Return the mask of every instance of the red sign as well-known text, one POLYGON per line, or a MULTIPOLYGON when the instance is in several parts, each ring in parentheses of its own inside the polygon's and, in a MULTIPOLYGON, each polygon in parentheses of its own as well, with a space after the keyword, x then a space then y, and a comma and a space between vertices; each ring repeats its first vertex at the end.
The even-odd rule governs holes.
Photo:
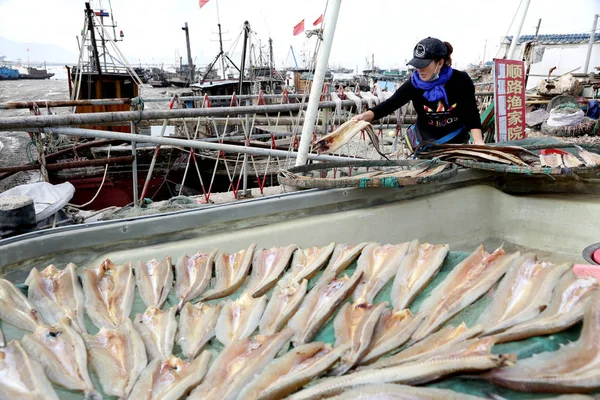
POLYGON ((494 66, 494 86, 495 104, 496 138, 497 142, 504 141, 524 139, 526 137, 525 122, 525 70, 523 61, 500 59, 496 59, 494 66))

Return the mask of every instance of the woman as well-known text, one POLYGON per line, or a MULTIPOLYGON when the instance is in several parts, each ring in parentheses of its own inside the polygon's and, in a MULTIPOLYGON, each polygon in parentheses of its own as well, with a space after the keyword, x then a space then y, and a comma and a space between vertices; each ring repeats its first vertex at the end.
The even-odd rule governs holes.
POLYGON ((414 66, 417 70, 389 99, 361 114, 355 116, 354 120, 371 121, 386 116, 411 101, 417 113, 417 122, 408 129, 406 139, 411 151, 415 151, 418 146, 427 143, 467 143, 469 139, 469 131, 475 144, 483 145, 482 127, 476 102, 474 84, 466 72, 452 69, 451 55, 454 48, 448 43, 430 37, 420 41, 414 48, 414 56, 408 64, 414 66))

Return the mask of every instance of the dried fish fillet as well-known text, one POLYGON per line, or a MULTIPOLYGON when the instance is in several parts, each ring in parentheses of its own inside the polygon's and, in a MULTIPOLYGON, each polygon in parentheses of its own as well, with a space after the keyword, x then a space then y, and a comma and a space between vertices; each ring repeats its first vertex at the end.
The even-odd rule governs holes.
POLYGON ((82 276, 82 281, 85 298, 85 306, 87 314, 95 325, 100 328, 115 328, 128 318, 131 312, 135 293, 135 282, 130 262, 119 266, 107 259, 101 263, 98 267, 91 269, 84 269, 82 276))
POLYGON ((352 373, 339 377, 326 378, 318 380, 311 386, 288 397, 288 400, 319 399, 339 394, 345 390, 361 385, 372 384, 402 383, 412 385, 426 383, 457 372, 466 371, 474 372, 487 370, 497 367, 506 365, 517 358, 512 355, 499 355, 491 354, 486 346, 473 346, 452 357, 436 358, 425 361, 418 361, 387 368, 372 370, 365 370, 352 373))
POLYGON ((370 400, 374 399, 381 400, 481 400, 481 398, 462 393, 458 393, 451 390, 422 387, 418 387, 396 384, 374 384, 372 385, 363 385, 351 390, 345 391, 341 394, 337 396, 329 398, 329 400, 370 400))
POLYGON ((413 341, 418 341, 439 329, 439 327, 463 309, 475 301, 490 289, 502 276, 514 261, 520 256, 519 252, 507 255, 501 247, 491 254, 486 253, 482 244, 474 253, 458 264, 446 278, 422 304, 418 312, 428 315, 412 337, 413 341))
POLYGON ((287 323, 296 312, 300 306, 307 292, 308 281, 305 278, 300 284, 288 281, 283 281, 276 285, 270 300, 267 305, 259 324, 259 328, 260 334, 265 335, 272 334, 278 332, 285 327, 287 323))
POLYGON ((448 164, 444 164, 436 166, 427 168, 426 171, 420 173, 416 175, 417 177, 421 178, 426 177, 433 176, 441 172, 451 166, 448 164))
POLYGON ((188 359, 192 359, 196 357, 207 343, 215 336, 215 327, 223 304, 211 305, 203 303, 192 304, 187 302, 180 313, 179 325, 176 340, 181 348, 183 356, 188 359))
POLYGON ((50 265, 40 272, 34 267, 25 282, 28 287, 28 298, 38 311, 43 314, 46 322, 51 325, 60 322, 63 318, 67 317, 71 319, 73 326, 79 333, 85 333, 86 331, 84 320, 84 305, 85 299, 84 294, 76 273, 76 266, 70 262, 64 270, 58 270, 54 265, 50 265))
POLYGON ((134 328, 131 320, 127 319, 117 328, 113 329, 102 328, 95 336, 88 335, 86 341, 90 362, 96 372, 105 394, 122 398, 127 398, 137 379, 147 365, 148 361, 144 344, 141 336, 134 328))
POLYGON ((569 168, 575 168, 584 165, 584 163, 571 153, 567 153, 562 155, 562 160, 564 165, 569 168))
POLYGON ((328 344, 321 342, 312 342, 296 348, 271 362, 258 377, 251 382, 239 395, 238 399, 248 399, 275 400, 283 398, 308 383, 315 377, 330 369, 350 347, 342 346, 333 348, 328 344))
POLYGON ((362 271, 358 268, 351 277, 345 276, 338 279, 333 279, 327 284, 316 285, 307 295, 295 315, 289 321, 288 326, 293 329, 294 333, 293 342, 295 347, 310 342, 335 311, 340 304, 347 298, 355 287, 362 275, 362 271))
POLYGON ((382 314, 387 309, 387 301, 376 305, 365 303, 354 303, 356 304, 345 303, 337 314, 334 320, 335 342, 335 347, 350 345, 350 350, 343 355, 339 366, 332 371, 332 375, 342 375, 355 366, 367 352, 373 338, 376 326, 382 314))
POLYGON ((6 340, 2 328, 0 324, 0 348, 2 348, 6 346, 6 340))
POLYGON ((564 166, 563 163, 562 158, 560 154, 552 153, 548 154, 540 154, 540 162, 542 167, 550 167, 555 168, 564 166))
POLYGON ((246 293, 236 300, 227 300, 222 308, 216 324, 216 337, 223 345, 227 346, 238 340, 246 339, 251 336, 258 326, 266 306, 267 298, 265 295, 258 298, 254 298, 248 293, 246 293))
POLYGON ((229 254, 223 254, 217 257, 215 263, 215 271, 216 281, 214 287, 204 293, 201 297, 203 301, 225 297, 233 293, 243 284, 251 264, 256 244, 251 244, 248 249, 229 254))
POLYGON ((0 400, 11 400, 15 399, 24 400, 57 400, 59 399, 53 387, 46 376, 43 368, 34 358, 29 356, 24 350, 19 342, 13 340, 5 347, 0 348, 0 400))
POLYGON ((154 307, 161 308, 167 299, 170 290, 173 282, 173 269, 171 257, 167 256, 161 261, 153 259, 147 262, 139 261, 136 266, 135 273, 136 283, 141 297, 144 303, 148 307, 154 307))
POLYGON ((539 261, 534 254, 526 254, 515 261, 502 280, 494 294, 494 299, 479 319, 478 323, 485 327, 483 335, 490 335, 504 330, 518 324, 532 319, 539 315, 547 306, 550 301, 554 288, 561 276, 565 274, 571 267, 568 263, 557 266, 551 263, 539 261))
POLYGON ((336 246, 328 264, 323 273, 315 285, 315 287, 328 284, 334 279, 343 271, 359 256, 361 252, 369 243, 363 242, 357 245, 339 244, 336 246))
POLYGON ((369 244, 362 251, 358 261, 358 266, 364 272, 352 295, 353 301, 365 303, 369 303, 373 302, 376 296, 385 285, 390 280, 395 276, 399 266, 407 251, 409 246, 409 242, 392 245, 369 244))
POLYGON ((304 279, 310 280, 323 266, 331 256, 335 247, 335 243, 331 242, 329 245, 322 247, 313 247, 304 249, 300 248, 294 252, 290 268, 288 272, 282 277, 281 281, 287 283, 300 283, 304 279))
POLYGON ((4 279, 0 279, 0 319, 18 328, 34 332, 39 325, 43 325, 44 321, 40 314, 35 308, 33 304, 10 282, 4 279))
POLYGON ((456 156, 456 158, 473 157, 483 162, 490 162, 488 161, 504 164, 525 166, 527 164, 517 157, 510 154, 499 151, 489 150, 482 151, 480 150, 471 150, 458 149, 456 150, 447 150, 437 153, 426 154, 428 158, 435 154, 437 158, 443 159, 450 156, 456 156))
MULTIPOLYGON (((496 342, 494 338, 488 337, 483 338, 471 338, 461 342, 457 342, 436 351, 430 352, 419 359, 420 362, 440 359, 455 358, 473 354, 489 354, 496 342)), ((514 356, 514 360, 516 360, 516 356, 514 356)))
POLYGON ((405 309, 398 311, 385 309, 381 315, 375 329, 372 340, 366 353, 360 361, 360 364, 367 364, 376 360, 382 356, 392 352, 408 341, 420 322, 420 320, 415 318, 409 310, 405 309))
POLYGON ((449 249, 449 245, 433 245, 426 243, 421 245, 417 239, 411 242, 406 255, 402 260, 398 269, 394 280, 390 297, 391 297, 393 307, 399 311, 411 305, 413 301, 430 282, 440 269, 447 254, 449 249))
POLYGON ((498 343, 525 339, 530 337, 546 335, 562 331, 574 325, 583 318, 585 307, 590 300, 593 294, 597 292, 600 287, 600 282, 592 277, 588 277, 576 279, 575 275, 571 272, 567 272, 560 280, 553 292, 551 301, 547 308, 537 317, 529 321, 514 326, 503 332, 499 333, 494 336, 498 343))
POLYGON ((177 330, 177 322, 175 316, 178 307, 174 306, 164 312, 155 307, 150 307, 142 314, 136 314, 134 321, 134 327, 140 333, 146 348, 149 361, 159 357, 163 361, 167 361, 171 355, 177 330))
POLYGON ((263 371, 266 366, 271 362, 283 346, 287 344, 292 335, 292 331, 288 328, 273 335, 259 335, 246 339, 237 341, 228 346, 219 354, 208 373, 204 382, 191 393, 188 399, 193 400, 197 399, 208 400, 232 400, 236 399, 241 390, 253 380, 256 375, 263 371))
POLYGON ((22 346, 29 355, 40 362, 50 381, 69 390, 80 391, 84 392, 87 399, 103 398, 95 390, 88 371, 86 346, 82 337, 71 327, 68 318, 64 321, 53 326, 39 326, 34 333, 25 335, 21 341, 22 346))
POLYGON ((427 360, 440 353, 481 333, 482 327, 478 325, 471 328, 467 328, 464 322, 457 327, 451 326, 447 326, 419 342, 408 347, 394 355, 380 360, 361 369, 375 369, 395 366, 411 362, 415 362, 427 360))
POLYGON ((179 300, 178 308, 180 311, 185 303, 194 299, 202 294, 209 285, 213 269, 213 262, 217 253, 216 249, 209 253, 199 252, 190 257, 186 255, 182 256, 177 262, 175 267, 176 277, 175 289, 176 295, 179 300))
POLYGON ((319 153, 333 153, 347 143, 357 134, 362 130, 369 130, 374 131, 370 123, 365 121, 357 121, 349 120, 343 124, 334 131, 315 142, 313 149, 319 153))
POLYGON ((204 379, 207 372, 211 356, 211 351, 204 351, 199 356, 189 363, 182 360, 172 355, 167 361, 162 361, 158 358, 152 361, 144 370, 132 389, 128 398, 132 400, 177 400, 181 398, 204 379))
POLYGON ((600 296, 596 295, 588 305, 585 315, 580 338, 575 342, 570 343, 556 351, 537 354, 529 358, 520 360, 512 367, 493 370, 489 375, 489 379, 495 384, 515 390, 531 392, 585 393, 600 389, 600 296))
POLYGON ((579 146, 575 145, 575 146, 578 150, 579 155, 583 160, 587 166, 592 166, 599 165, 600 163, 600 156, 599 154, 588 151, 579 146))
POLYGON ((289 262, 292 255, 297 248, 296 244, 285 247, 265 249, 259 249, 255 251, 252 263, 252 270, 247 287, 244 291, 249 293, 254 297, 259 297, 266 293, 274 286, 289 262))

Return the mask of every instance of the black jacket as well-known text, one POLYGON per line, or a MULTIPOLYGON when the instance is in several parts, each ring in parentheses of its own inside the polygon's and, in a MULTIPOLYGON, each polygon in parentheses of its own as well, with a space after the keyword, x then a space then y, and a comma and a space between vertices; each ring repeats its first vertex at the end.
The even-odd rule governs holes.
POLYGON ((417 125, 424 140, 436 140, 458 129, 464 124, 465 129, 449 143, 464 143, 468 141, 470 129, 482 129, 479 112, 477 106, 473 82, 467 73, 454 69, 452 75, 445 86, 449 104, 444 104, 444 100, 437 102, 428 102, 423 95, 424 91, 416 88, 409 79, 387 100, 372 108, 376 119, 382 118, 411 101, 417 113, 417 125))

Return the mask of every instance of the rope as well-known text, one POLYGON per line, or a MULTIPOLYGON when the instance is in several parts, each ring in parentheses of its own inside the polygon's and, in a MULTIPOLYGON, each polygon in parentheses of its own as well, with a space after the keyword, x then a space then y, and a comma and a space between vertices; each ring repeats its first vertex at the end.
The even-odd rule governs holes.
POLYGON ((37 159, 32 153, 32 152, 31 148, 35 146, 37 152, 37 145, 36 143, 32 138, 31 141, 27 144, 26 149, 26 153, 30 164, 32 165, 36 163, 37 159))
POLYGON ((137 126, 142 120, 142 111, 143 111, 145 107, 145 103, 141 97, 136 97, 131 100, 131 106, 138 110, 138 121, 134 122, 137 126))
MULTIPOLYGON (((108 168, 108 164, 106 164, 105 167, 103 178, 100 186, 98 190, 92 199, 88 202, 82 205, 77 205, 69 203, 67 203, 67 205, 75 208, 82 208, 86 207, 95 201, 98 196, 100 193, 104 185, 107 174, 108 168)), ((110 158, 110 151, 112 146, 110 144, 107 155, 107 158, 110 158)))

